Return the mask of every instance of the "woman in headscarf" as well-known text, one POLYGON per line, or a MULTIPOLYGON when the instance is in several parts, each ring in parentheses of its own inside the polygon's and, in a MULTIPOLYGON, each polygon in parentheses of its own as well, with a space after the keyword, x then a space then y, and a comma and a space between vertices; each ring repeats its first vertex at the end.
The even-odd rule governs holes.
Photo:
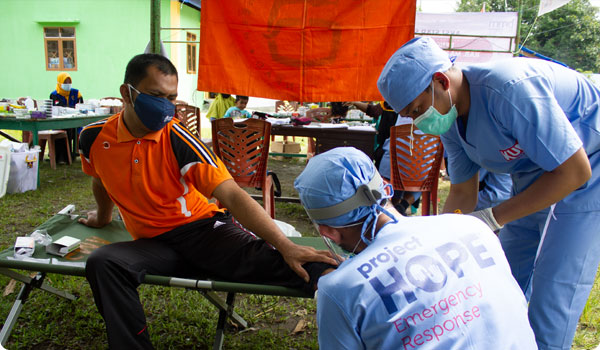
MULTIPOLYGON (((51 92, 50 97, 53 106, 67 107, 74 108, 77 103, 83 103, 83 99, 79 90, 72 88, 72 80, 69 74, 65 72, 58 74, 56 88, 57 89, 51 92)), ((55 146, 56 152, 56 158, 57 162, 66 162, 68 158, 67 155, 67 151, 64 142, 56 142, 55 146)), ((77 136, 77 129, 66 129, 70 146, 73 145, 73 141, 77 136)))
POLYGON ((81 93, 76 89, 72 89, 72 80, 69 74, 65 72, 63 72, 58 75, 57 80, 56 89, 50 94, 50 98, 53 102, 53 106, 57 106, 75 108, 76 103, 83 103, 83 99, 81 93))

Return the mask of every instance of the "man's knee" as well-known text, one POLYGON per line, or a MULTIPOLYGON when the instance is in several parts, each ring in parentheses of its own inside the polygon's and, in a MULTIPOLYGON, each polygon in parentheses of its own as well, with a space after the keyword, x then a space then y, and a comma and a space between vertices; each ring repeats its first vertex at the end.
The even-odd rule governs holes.
POLYGON ((103 270, 113 261, 114 255, 110 246, 111 245, 106 245, 94 250, 87 259, 85 268, 86 272, 86 276, 90 276, 91 274, 95 274, 103 270))

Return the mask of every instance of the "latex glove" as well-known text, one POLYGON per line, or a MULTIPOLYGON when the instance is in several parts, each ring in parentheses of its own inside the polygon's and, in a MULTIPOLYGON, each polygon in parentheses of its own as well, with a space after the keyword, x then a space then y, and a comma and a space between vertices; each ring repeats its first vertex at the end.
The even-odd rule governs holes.
POLYGON ((497 233, 503 226, 499 225, 495 218, 494 217, 492 210, 492 208, 488 208, 476 211, 467 214, 475 217, 479 219, 489 226, 491 230, 497 233))

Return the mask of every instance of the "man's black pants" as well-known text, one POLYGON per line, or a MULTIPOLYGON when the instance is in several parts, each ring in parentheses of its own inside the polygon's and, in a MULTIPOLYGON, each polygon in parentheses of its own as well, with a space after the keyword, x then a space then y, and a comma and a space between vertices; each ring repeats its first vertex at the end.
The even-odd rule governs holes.
POLYGON ((304 265, 311 276, 311 283, 307 284, 287 265, 280 253, 263 240, 257 238, 251 233, 243 229, 230 215, 222 214, 209 219, 202 220, 188 224, 153 238, 109 244, 94 251, 86 262, 86 277, 91 287, 97 307, 106 323, 109 345, 111 349, 152 349, 143 308, 136 290, 147 274, 182 277, 209 278, 230 281, 278 285, 312 291, 313 278, 332 266, 319 263, 309 263, 304 265))

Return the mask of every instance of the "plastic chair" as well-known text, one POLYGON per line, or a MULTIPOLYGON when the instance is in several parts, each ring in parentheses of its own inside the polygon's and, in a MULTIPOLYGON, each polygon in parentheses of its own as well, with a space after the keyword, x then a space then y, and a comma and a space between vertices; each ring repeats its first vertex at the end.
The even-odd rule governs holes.
POLYGON ((104 97, 102 98, 101 99, 101 100, 110 99, 118 100, 122 102, 123 102, 123 98, 121 97, 104 97))
POLYGON ((176 116, 186 127, 189 130, 199 138, 200 138, 200 127, 201 129, 200 120, 200 111, 198 107, 192 106, 185 103, 175 103, 176 109, 176 116))
POLYGON ((262 189, 264 208, 271 217, 275 219, 274 192, 273 178, 267 172, 267 163, 270 143, 271 123, 257 119, 248 119, 235 123, 231 117, 213 120, 211 124, 212 131, 213 151, 223 162, 236 182, 241 187, 250 187, 262 189))
POLYGON ((288 101, 286 105, 285 101, 277 100, 275 104, 275 113, 284 112, 294 112, 298 110, 299 104, 297 101, 288 101))
POLYGON ((306 116, 309 117, 314 120, 320 122, 329 122, 332 116, 331 112, 331 108, 327 107, 323 107, 319 108, 310 109, 306 112, 306 116))
POLYGON ((422 215, 430 215, 430 204, 433 215, 437 215, 438 211, 437 202, 437 195, 440 165, 443 158, 443 146, 440 137, 432 135, 411 133, 411 124, 391 127, 390 144, 391 178, 390 180, 395 191, 403 191, 422 192, 422 215), (410 150, 411 146, 411 138, 412 140, 412 155, 410 150))
POLYGON ((50 160, 50 164, 52 169, 56 169, 56 158, 55 141, 57 140, 64 139, 66 144, 68 163, 69 165, 72 164, 71 152, 67 135, 67 132, 64 130, 47 130, 45 131, 39 131, 38 134, 40 146, 41 150, 39 159, 43 160, 46 144, 47 141, 49 149, 48 153, 50 160))
MULTIPOLYGON (((70 151, 68 135, 66 130, 53 130, 49 131, 38 131, 38 137, 39 141, 41 150, 40 155, 40 160, 43 160, 46 141, 49 141, 49 152, 48 152, 51 164, 52 169, 56 169, 56 164, 55 145, 54 141, 60 139, 65 138, 67 144, 68 156, 68 164, 72 164, 72 160, 70 151)), ((22 142, 27 143, 31 146, 33 142, 33 135, 31 131, 22 131, 22 142)), ((34 103, 34 107, 37 109, 38 105, 37 101, 33 99, 34 103)), ((25 97, 18 98, 19 104, 21 104, 25 97)), ((78 142, 78 138, 75 138, 75 144, 77 148, 78 142)))
POLYGON ((116 114, 120 112, 124 107, 123 99, 120 97, 105 97, 100 100, 105 100, 109 99, 114 100, 118 100, 123 104, 120 106, 108 106, 106 107, 110 107, 110 114, 116 114))
MULTIPOLYGON (((300 106, 299 102, 295 101, 286 101, 278 100, 275 104, 275 113, 286 112, 296 112, 300 106)), ((275 141, 275 135, 271 135, 271 142, 275 141)), ((284 141, 288 141, 288 136, 282 136, 284 141)), ((292 136, 292 140, 295 141, 295 136, 292 136)))

